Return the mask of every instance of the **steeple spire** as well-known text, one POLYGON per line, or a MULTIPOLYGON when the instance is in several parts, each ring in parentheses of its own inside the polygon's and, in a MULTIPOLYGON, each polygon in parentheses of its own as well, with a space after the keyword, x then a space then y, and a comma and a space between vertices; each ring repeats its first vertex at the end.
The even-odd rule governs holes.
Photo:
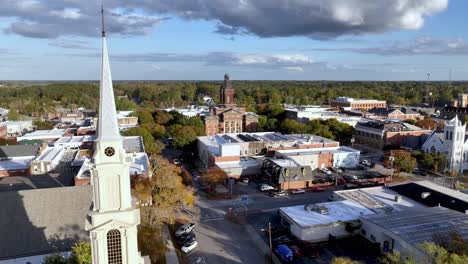
POLYGON ((104 16, 104 11, 103 4, 101 4, 101 8, 102 24, 102 36, 104 39, 105 35, 105 31, 104 16))
POLYGON ((119 131, 116 109, 114 98, 113 86, 108 55, 105 33, 104 24, 104 12, 102 7, 101 11, 102 15, 102 62, 100 86, 100 95, 99 118, 97 132, 98 137, 97 138, 97 142, 110 141, 121 141, 121 137, 119 131))

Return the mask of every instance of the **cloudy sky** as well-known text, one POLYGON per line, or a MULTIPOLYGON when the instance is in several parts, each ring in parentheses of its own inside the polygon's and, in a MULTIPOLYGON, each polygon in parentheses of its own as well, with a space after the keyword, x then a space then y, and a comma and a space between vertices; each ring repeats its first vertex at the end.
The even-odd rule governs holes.
MULTIPOLYGON (((468 9, 468 1, 463 0, 104 0, 107 37, 114 80, 221 80, 225 72, 229 72, 232 79, 291 80, 424 80, 429 72, 432 80, 448 80, 450 70, 454 80, 468 80, 468 18, 465 14, 468 9)), ((94 80, 99 78, 101 38, 100 0, 0 0, 0 80, 94 80)))

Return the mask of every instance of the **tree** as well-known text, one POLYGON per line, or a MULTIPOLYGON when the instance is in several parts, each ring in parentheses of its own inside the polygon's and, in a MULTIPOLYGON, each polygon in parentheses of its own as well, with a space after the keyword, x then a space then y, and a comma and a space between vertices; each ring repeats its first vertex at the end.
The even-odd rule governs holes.
POLYGON ((35 120, 33 123, 39 131, 40 130, 50 130, 54 128, 54 125, 52 123, 39 120, 35 120))
POLYGON ((91 245, 89 241, 85 241, 87 242, 79 242, 75 244, 72 248, 72 254, 70 258, 70 262, 73 264, 92 264, 92 260, 91 245))
POLYGON ((403 122, 413 125, 416 125, 417 121, 413 119, 408 119, 403 122))
POLYGON ((378 259, 378 263, 381 264, 417 264, 415 260, 411 258, 407 259, 402 257, 400 253, 401 252, 395 251, 391 253, 387 253, 382 257, 378 259))
POLYGON ((155 122, 152 115, 150 111, 146 110, 140 110, 135 113, 139 120, 139 122, 140 124, 153 123, 155 122))
POLYGON ((195 130, 192 127, 188 126, 184 126, 176 124, 169 127, 169 133, 172 137, 173 139, 173 146, 177 147, 178 148, 183 148, 195 142, 196 140, 197 134, 195 130))
POLYGON ((166 129, 163 125, 155 123, 146 123, 141 125, 141 127, 145 129, 151 133, 154 138, 162 138, 166 133, 166 129))
POLYGON ((460 255, 456 253, 449 251, 443 247, 433 243, 425 242, 419 246, 421 250, 426 254, 426 258, 424 263, 443 264, 463 264, 468 263, 468 255, 460 255))
POLYGON ((166 250, 165 239, 163 236, 163 224, 174 224, 175 218, 189 218, 188 212, 193 211, 195 200, 193 189, 184 185, 182 181, 181 173, 181 169, 160 156, 156 156, 151 162, 156 165, 153 169, 152 178, 138 180, 133 186, 132 192, 139 202, 141 215, 141 223, 139 227, 138 238, 140 250, 145 255, 149 255, 153 263, 164 254, 166 250))
POLYGON ((287 134, 301 134, 306 133, 307 129, 307 126, 304 124, 291 119, 285 119, 281 124, 281 132, 287 134))
POLYGON ((425 118, 416 122, 416 126, 426 129, 432 130, 437 128, 437 124, 433 119, 429 117, 425 117, 425 118))
POLYGON ((43 264, 67 264, 69 263, 68 260, 59 254, 53 254, 45 258, 43 264))
POLYGON ((163 125, 168 123, 173 120, 173 116, 165 111, 156 111, 154 115, 154 119, 156 123, 161 124, 163 125))
POLYGON ((416 158, 412 157, 410 153, 405 151, 399 151, 395 153, 394 166, 395 168, 398 172, 403 171, 409 173, 411 173, 416 166, 417 164, 416 158))
POLYGON ((352 260, 353 259, 342 257, 337 257, 333 258, 333 259, 330 264, 362 264, 361 262, 352 260))
POLYGON ((149 147, 150 144, 154 142, 155 139, 149 131, 142 127, 135 127, 137 128, 132 128, 122 133, 126 136, 141 136, 145 145, 145 148, 149 147))
POLYGON ((146 153, 153 154, 160 154, 161 152, 165 147, 164 143, 163 143, 159 140, 155 140, 154 142, 148 143, 145 144, 145 149, 146 153))
POLYGON ((13 109, 9 111, 8 114, 8 119, 12 121, 16 121, 20 120, 20 116, 16 110, 14 109, 13 109))
POLYGON ((210 184, 213 188, 214 190, 216 186, 217 185, 223 183, 226 178, 226 176, 225 172, 220 169, 208 169, 207 171, 203 172, 200 178, 200 180, 204 183, 210 184))

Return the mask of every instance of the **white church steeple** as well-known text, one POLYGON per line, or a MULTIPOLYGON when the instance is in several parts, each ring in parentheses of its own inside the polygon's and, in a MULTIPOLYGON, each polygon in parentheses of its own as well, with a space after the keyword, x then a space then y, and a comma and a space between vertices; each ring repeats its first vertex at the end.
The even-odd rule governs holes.
POLYGON ((448 150, 447 163, 448 169, 450 173, 454 173, 457 175, 463 173, 464 155, 464 148, 465 138, 466 124, 462 124, 462 121, 458 119, 457 115, 451 120, 446 123, 445 127, 445 131, 446 146, 448 150))
POLYGON ((88 214, 89 223, 87 228, 90 232, 93 264, 123 264, 132 263, 139 264, 144 262, 138 251, 137 242, 137 226, 140 222, 140 215, 139 210, 132 202, 130 187, 130 172, 129 168, 130 162, 123 147, 123 139, 119 132, 109 61, 107 50, 104 26, 104 12, 102 8, 103 23, 102 38, 102 62, 100 88, 99 120, 97 130, 97 135, 91 169, 91 182, 93 186, 93 205, 88 214))

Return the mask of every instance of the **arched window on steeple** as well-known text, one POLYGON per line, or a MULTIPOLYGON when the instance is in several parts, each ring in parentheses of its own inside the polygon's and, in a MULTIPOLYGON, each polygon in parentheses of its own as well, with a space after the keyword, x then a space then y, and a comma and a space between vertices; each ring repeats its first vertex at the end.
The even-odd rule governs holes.
POLYGON ((121 239, 121 235, 120 231, 116 229, 111 229, 107 234, 107 244, 108 260, 108 264, 122 264, 122 250, 121 239))

